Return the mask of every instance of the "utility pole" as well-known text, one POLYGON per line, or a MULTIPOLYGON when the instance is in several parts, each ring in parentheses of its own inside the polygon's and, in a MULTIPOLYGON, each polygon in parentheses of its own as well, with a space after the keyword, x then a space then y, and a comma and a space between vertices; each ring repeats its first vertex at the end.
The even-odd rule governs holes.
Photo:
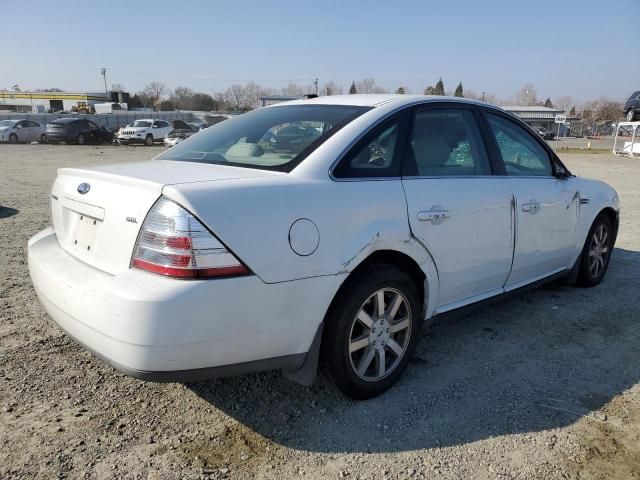
POLYGON ((315 78, 314 82, 315 88, 315 94, 318 95, 319 95, 319 88, 318 84, 319 80, 318 78, 315 78))
POLYGON ((483 91, 482 94, 482 100, 484 103, 485 99, 485 91, 483 91))
POLYGON ((104 81, 105 93, 108 93, 107 83, 106 79, 106 75, 107 69, 103 67, 102 69, 101 67, 101 74, 103 77, 104 81))

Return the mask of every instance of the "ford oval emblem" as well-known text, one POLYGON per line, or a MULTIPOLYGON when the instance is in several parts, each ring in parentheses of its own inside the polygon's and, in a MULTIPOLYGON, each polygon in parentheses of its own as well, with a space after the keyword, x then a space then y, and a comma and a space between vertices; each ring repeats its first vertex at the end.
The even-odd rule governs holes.
POLYGON ((89 192, 91 187, 89 183, 80 183, 77 188, 77 192, 81 194, 85 194, 89 192))

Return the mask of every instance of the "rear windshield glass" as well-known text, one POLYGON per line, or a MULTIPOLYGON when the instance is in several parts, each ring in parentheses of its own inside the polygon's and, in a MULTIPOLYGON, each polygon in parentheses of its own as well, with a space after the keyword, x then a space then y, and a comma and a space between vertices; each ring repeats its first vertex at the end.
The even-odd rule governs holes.
POLYGON ((305 158, 309 153, 342 127, 369 109, 365 107, 337 105, 292 105, 265 108, 252 111, 222 122, 205 130, 172 148, 160 156, 159 159, 184 161, 213 164, 223 164, 253 168, 289 172, 305 158))

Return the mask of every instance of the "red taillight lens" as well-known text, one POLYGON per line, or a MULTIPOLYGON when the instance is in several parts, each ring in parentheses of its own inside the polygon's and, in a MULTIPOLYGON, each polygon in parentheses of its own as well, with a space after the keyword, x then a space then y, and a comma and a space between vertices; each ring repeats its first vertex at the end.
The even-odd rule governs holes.
POLYGON ((244 275, 249 273, 248 269, 213 235, 189 212, 174 202, 161 197, 150 210, 142 226, 135 248, 131 264, 135 267, 154 273, 179 278, 209 278, 244 275))

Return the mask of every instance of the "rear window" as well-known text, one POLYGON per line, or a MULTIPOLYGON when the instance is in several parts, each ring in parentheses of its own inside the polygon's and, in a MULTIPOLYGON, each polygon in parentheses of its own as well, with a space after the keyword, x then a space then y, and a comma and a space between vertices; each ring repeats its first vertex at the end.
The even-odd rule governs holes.
POLYGON ((289 172, 303 160, 306 156, 334 133, 357 117, 371 108, 367 107, 336 105, 291 105, 258 109, 225 121, 209 128, 181 143, 161 155, 159 159, 215 164, 223 164, 253 168, 289 172))

